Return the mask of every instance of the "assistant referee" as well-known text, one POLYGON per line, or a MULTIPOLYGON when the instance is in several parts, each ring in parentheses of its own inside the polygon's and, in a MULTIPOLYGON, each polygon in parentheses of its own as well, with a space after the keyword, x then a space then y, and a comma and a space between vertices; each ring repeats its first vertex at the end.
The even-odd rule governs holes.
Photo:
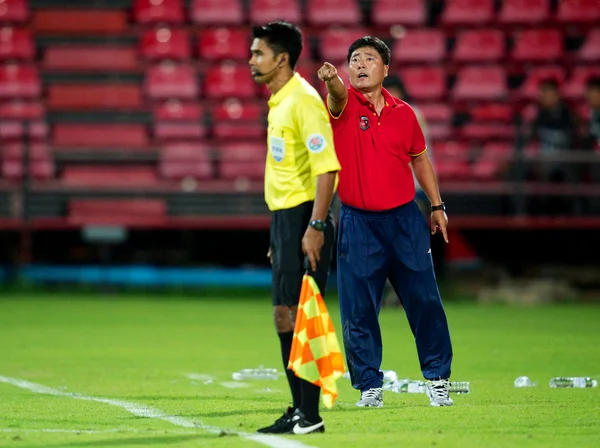
POLYGON ((277 21, 253 29, 250 65, 252 75, 256 82, 266 85, 270 91, 267 140, 268 146, 265 173, 265 200, 272 213, 269 254, 272 265, 272 295, 275 325, 280 340, 282 357, 294 403, 273 425, 257 430, 262 433, 280 433, 305 434, 324 431, 324 424, 319 414, 320 388, 295 376, 294 372, 287 369, 291 349, 295 320, 304 272, 308 267, 323 295, 326 286, 334 241, 334 228, 330 207, 340 167, 334 148, 332 130, 324 103, 315 89, 294 70, 302 49, 302 35, 300 30, 290 23, 277 21))

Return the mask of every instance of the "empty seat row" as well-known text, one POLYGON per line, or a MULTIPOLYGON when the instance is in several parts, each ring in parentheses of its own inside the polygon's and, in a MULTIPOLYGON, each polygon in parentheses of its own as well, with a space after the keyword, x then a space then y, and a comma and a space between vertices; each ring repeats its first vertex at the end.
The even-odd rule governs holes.
MULTIPOLYGON (((49 106, 72 104, 75 110, 98 104, 108 107, 122 105, 126 108, 138 108, 142 103, 140 88, 136 85, 122 85, 89 86, 89 94, 79 97, 86 86, 51 85, 49 91, 49 106)), ((147 70, 143 87, 149 98, 157 100, 173 98, 195 100, 201 96, 201 85, 195 68, 190 65, 166 62, 151 67, 147 70)), ((220 99, 232 97, 247 99, 268 95, 264 87, 256 84, 252 78, 246 65, 229 62, 209 67, 203 75, 203 96, 209 99, 220 99)), ((480 66, 476 65, 462 67, 456 74, 456 82, 451 92, 451 97, 458 100, 465 99, 470 100, 504 98, 510 93, 507 84, 507 74, 504 68, 498 65, 480 66)), ((563 93, 568 98, 583 97, 585 83, 590 77, 600 75, 600 66, 576 66, 568 77, 561 66, 535 67, 529 73, 524 85, 517 93, 523 97, 535 96, 537 84, 541 79, 552 78, 560 82, 564 80, 563 93)), ((448 95, 448 73, 441 67, 416 66, 403 68, 399 71, 410 93, 415 99, 430 100, 448 95)), ((0 67, 0 99, 23 98, 38 98, 42 92, 38 71, 34 66, 9 64, 0 67)), ((314 73, 299 71, 325 95, 325 85, 317 81, 314 73)), ((347 66, 341 65, 338 71, 344 80, 348 80, 347 66)))
MULTIPOLYGON (((456 42, 450 58, 458 62, 472 62, 497 61, 508 57, 519 62, 544 62, 565 56, 563 36, 559 30, 550 28, 539 28, 514 32, 509 35, 514 43, 511 50, 507 50, 506 35, 499 29, 463 30, 456 33, 456 42)), ((403 37, 392 42, 392 62, 425 62, 440 61, 447 56, 447 46, 446 35, 442 30, 431 28, 416 28, 407 31, 403 37)), ((246 60, 249 56, 250 35, 245 29, 220 27, 204 30, 198 34, 197 45, 199 58, 203 60, 218 60, 229 59, 246 60)), ((143 32, 141 40, 141 55, 150 60, 171 59, 185 60, 193 57, 189 36, 185 30, 173 28, 161 27, 143 32)), ((348 48, 356 38, 371 34, 368 29, 360 27, 346 28, 334 27, 322 31, 319 35, 319 57, 329 61, 345 61, 348 48)), ((600 61, 600 27, 591 30, 582 46, 576 53, 576 58, 581 61, 600 61)))
MULTIPOLYGON (((248 15, 241 0, 192 0, 189 13, 190 20, 199 24, 242 24, 248 16, 250 23, 261 24, 277 19, 283 19, 296 23, 305 21, 311 25, 320 26, 330 24, 354 24, 362 21, 362 15, 357 0, 307 0, 306 11, 302 11, 300 0, 250 0, 248 15)), ((442 26, 469 25, 479 26, 483 24, 496 23, 511 25, 543 23, 551 20, 561 23, 593 23, 600 19, 600 6, 596 0, 559 0, 557 9, 553 12, 551 0, 533 0, 526 2, 519 0, 504 0, 497 13, 493 0, 448 0, 445 4, 440 19, 442 26)), ((375 25, 423 25, 427 20, 427 2, 423 0, 373 0, 370 14, 375 25)), ((161 22, 172 23, 182 23, 186 21, 187 15, 183 0, 135 0, 134 5, 134 15, 136 22, 145 24, 161 22)))

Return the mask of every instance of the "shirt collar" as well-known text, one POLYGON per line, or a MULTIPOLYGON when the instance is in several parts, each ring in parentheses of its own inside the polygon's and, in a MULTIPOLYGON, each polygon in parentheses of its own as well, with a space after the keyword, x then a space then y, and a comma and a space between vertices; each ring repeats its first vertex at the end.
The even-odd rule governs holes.
POLYGON ((284 98, 288 96, 295 88, 299 86, 302 78, 296 71, 288 82, 276 93, 271 95, 268 101, 268 106, 273 106, 279 103, 284 98))
MULTIPOLYGON (((385 106, 398 107, 398 101, 384 88, 382 88, 382 94, 385 100, 385 106)), ((356 97, 362 104, 367 106, 371 104, 369 100, 360 92, 351 85, 349 88, 349 91, 356 96, 356 97)))

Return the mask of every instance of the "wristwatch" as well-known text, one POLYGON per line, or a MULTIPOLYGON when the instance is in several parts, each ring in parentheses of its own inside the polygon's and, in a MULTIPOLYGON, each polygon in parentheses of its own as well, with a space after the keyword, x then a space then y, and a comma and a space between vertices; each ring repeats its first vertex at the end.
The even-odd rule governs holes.
POLYGON ((318 231, 324 231, 325 227, 325 222, 324 222, 321 220, 312 220, 309 225, 313 228, 318 231))
POLYGON ((430 211, 432 212, 440 210, 445 211, 446 211, 446 208, 444 203, 443 201, 440 205, 430 206, 430 211))

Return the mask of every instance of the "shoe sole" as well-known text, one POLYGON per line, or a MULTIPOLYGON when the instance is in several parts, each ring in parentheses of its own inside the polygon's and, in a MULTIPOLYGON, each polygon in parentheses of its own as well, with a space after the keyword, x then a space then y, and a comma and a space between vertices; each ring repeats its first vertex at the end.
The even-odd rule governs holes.
POLYGON ((376 408, 381 408, 383 407, 383 403, 376 405, 372 405, 358 404, 357 402, 356 406, 358 407, 369 408, 367 407, 376 408))

